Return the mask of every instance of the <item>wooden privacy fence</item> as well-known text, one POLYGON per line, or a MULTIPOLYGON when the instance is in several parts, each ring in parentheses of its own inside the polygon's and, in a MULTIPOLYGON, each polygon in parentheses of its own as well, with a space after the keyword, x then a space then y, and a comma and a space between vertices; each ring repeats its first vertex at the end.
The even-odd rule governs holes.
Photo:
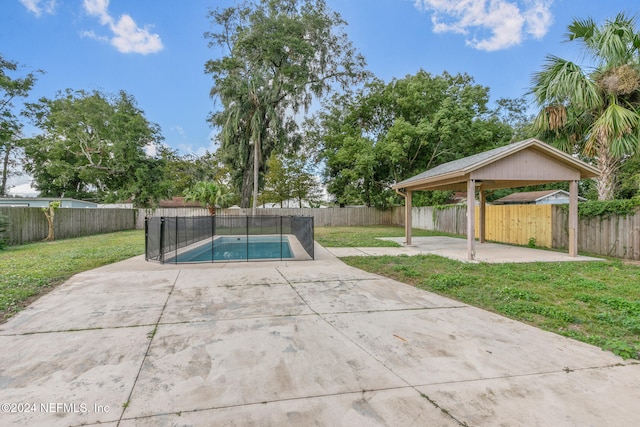
MULTIPOLYGON (((487 240, 526 246, 534 238, 536 246, 564 249, 568 246, 568 211, 557 205, 488 205, 486 209, 486 224, 485 235, 487 240)), ((205 208, 163 209, 152 210, 134 209, 96 209, 63 208, 56 210, 55 223, 56 238, 66 238, 138 228, 143 230, 145 216, 206 216, 209 212, 205 208)), ((640 260, 640 211, 630 216, 612 216, 604 218, 580 219, 578 229, 578 249, 582 252, 631 259, 640 260)), ((354 207, 347 208, 257 209, 257 215, 296 215, 313 216, 315 226, 404 225, 404 206, 383 211, 374 208, 354 207)), ((466 206, 448 206, 444 207, 412 207, 413 227, 462 235, 466 235, 466 206)), ((0 215, 8 216, 11 223, 7 236, 11 245, 41 240, 46 237, 48 229, 46 220, 40 208, 0 208, 0 215)), ((219 209, 219 215, 251 215, 251 209, 219 209)))
MULTIPOLYGON (((633 216, 614 215, 602 217, 579 219, 578 228, 578 251, 602 255, 636 260, 640 260, 640 213, 638 209, 633 216)), ((565 248, 568 244, 568 212, 555 205, 552 210, 553 234, 553 248, 565 248)))
MULTIPOLYGON (((487 205, 485 209, 485 240, 521 245, 527 245, 534 238, 537 246, 552 247, 553 238, 552 205, 487 205)), ((466 235, 466 205, 452 205, 443 207, 424 207, 412 208, 412 224, 414 228, 438 231, 460 235, 466 235)), ((475 218, 475 237, 479 239, 479 207, 476 207, 475 218)))
MULTIPOLYGON (((394 225, 401 221, 404 211, 402 207, 386 210, 379 210, 374 208, 360 207, 350 208, 289 208, 257 209, 255 213, 259 216, 314 216, 314 226, 355 226, 378 225, 394 225)), ((144 216, 204 216, 209 215, 208 209, 200 208, 180 208, 178 209, 171 209, 141 210, 138 221, 138 228, 144 228, 144 216)), ((246 216, 251 215, 251 209, 235 208, 217 210, 217 215, 233 215, 246 216)))
MULTIPOLYGON (((102 209, 80 208, 61 208, 56 210, 54 219, 55 239, 77 237, 126 230, 136 229, 137 210, 127 209, 102 209)), ((10 244, 15 245, 42 240, 47 236, 48 226, 45 216, 40 208, 18 207, 0 207, 0 215, 7 216, 10 224, 7 235, 10 244)))
MULTIPOLYGON (((528 245, 533 238, 536 246, 560 249, 566 249, 568 245, 568 210, 558 205, 486 205, 485 236, 487 240, 520 245, 528 245)), ((578 227, 578 247, 579 251, 593 254, 640 260, 640 210, 633 215, 625 216, 614 215, 604 218, 579 219, 578 227)), ((456 206, 412 208, 412 224, 414 228, 438 231, 460 235, 466 235, 466 206, 456 206)), ((479 212, 476 206, 476 238, 479 238, 479 212)), ((404 217, 401 217, 396 225, 404 225, 404 217)))

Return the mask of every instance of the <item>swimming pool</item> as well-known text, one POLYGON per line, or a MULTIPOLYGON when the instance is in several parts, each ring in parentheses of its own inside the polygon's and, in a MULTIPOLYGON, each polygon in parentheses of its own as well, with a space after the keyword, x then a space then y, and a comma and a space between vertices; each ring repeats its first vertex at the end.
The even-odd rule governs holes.
POLYGON ((195 262, 230 261, 269 259, 289 259, 293 258, 293 253, 287 236, 260 236, 232 236, 218 237, 207 243, 179 254, 169 262, 182 263, 195 262))

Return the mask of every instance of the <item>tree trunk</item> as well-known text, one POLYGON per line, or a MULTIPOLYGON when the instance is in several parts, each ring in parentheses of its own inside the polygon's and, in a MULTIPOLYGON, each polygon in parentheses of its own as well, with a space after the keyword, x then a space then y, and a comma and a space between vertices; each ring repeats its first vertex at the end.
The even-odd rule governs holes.
POLYGON ((253 172, 251 167, 246 167, 243 172, 243 178, 241 190, 241 195, 240 205, 242 208, 246 208, 250 207, 251 203, 251 199, 253 179, 253 172))
POLYGON ((55 238, 54 233, 54 226, 53 221, 55 213, 55 208, 50 206, 49 208, 43 208, 43 211, 48 223, 48 234, 46 238, 42 240, 44 241, 54 241, 55 238))
POLYGON ((260 136, 258 132, 258 136, 254 142, 254 151, 253 174, 253 197, 252 216, 256 216, 256 212, 258 199, 259 169, 260 140, 260 136))
POLYGON ((4 196, 7 195, 7 186, 6 188, 8 177, 8 169, 11 150, 11 145, 7 143, 4 147, 5 151, 2 165, 2 175, 0 185, 0 196, 4 196))
POLYGON ((600 171, 600 175, 596 180, 596 186, 598 194, 598 200, 612 200, 614 197, 615 185, 617 173, 620 166, 620 159, 612 155, 607 145, 602 143, 598 145, 596 156, 597 156, 597 166, 600 171))

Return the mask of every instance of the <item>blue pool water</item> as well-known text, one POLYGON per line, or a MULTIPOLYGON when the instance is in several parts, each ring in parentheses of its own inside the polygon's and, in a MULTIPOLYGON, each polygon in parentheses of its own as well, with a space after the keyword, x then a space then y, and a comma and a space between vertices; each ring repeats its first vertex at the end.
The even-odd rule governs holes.
POLYGON ((213 245, 207 244, 178 255, 172 262, 182 263, 185 262, 201 262, 241 260, 264 259, 281 259, 293 258, 291 248, 287 237, 273 236, 250 236, 247 243, 247 237, 233 237, 218 237, 213 241, 213 245))

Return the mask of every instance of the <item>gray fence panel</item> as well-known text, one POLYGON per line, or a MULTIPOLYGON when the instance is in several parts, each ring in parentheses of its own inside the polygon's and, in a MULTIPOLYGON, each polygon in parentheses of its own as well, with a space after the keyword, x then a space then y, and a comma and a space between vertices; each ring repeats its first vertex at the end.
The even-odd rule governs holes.
MULTIPOLYGON (((138 214, 138 210, 132 209, 100 209, 78 208, 60 208, 55 211, 54 222, 55 238, 60 239, 85 236, 118 231, 136 229, 136 221, 138 214)), ((0 215, 7 216, 11 224, 8 231, 9 244, 15 245, 42 240, 47 237, 48 229, 47 221, 41 208, 21 207, 0 207, 0 215)))

